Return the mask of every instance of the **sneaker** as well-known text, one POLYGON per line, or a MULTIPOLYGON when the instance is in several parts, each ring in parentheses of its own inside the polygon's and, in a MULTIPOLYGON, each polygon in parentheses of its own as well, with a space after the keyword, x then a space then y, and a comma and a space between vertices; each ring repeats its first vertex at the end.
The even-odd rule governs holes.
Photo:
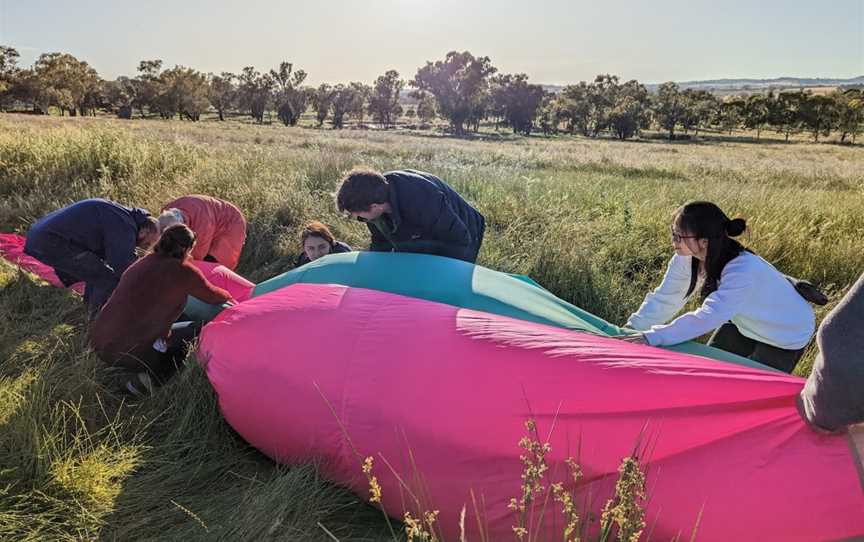
POLYGON ((148 373, 140 372, 133 376, 130 380, 126 381, 125 386, 126 391, 137 397, 148 397, 152 395, 154 386, 148 373))
POLYGON ((828 297, 814 285, 808 281, 804 280, 798 280, 794 282, 794 286, 799 295, 809 302, 822 307, 828 303, 828 297))

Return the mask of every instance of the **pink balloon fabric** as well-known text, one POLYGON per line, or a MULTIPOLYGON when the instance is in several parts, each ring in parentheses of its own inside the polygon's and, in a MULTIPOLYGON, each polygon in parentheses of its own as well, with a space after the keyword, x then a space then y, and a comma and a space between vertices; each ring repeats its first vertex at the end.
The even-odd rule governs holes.
MULTIPOLYGON (((0 254, 4 259, 26 271, 33 273, 53 285, 60 288, 64 288, 63 284, 57 276, 53 268, 24 253, 24 247, 26 242, 26 238, 16 234, 0 233, 0 254)), ((84 289, 84 282, 74 284, 69 288, 83 295, 84 289)))
MULTIPOLYGON (((647 443, 648 504, 647 521, 652 540, 689 539, 695 527, 697 540, 841 540, 864 535, 864 497, 858 462, 847 435, 821 435, 808 428, 795 410, 803 379, 612 339, 383 292, 334 285, 296 284, 230 307, 204 328, 199 353, 226 419, 246 440, 279 463, 320 461, 325 475, 365 496, 369 491, 361 469, 362 456, 374 456, 385 511, 398 518, 405 509, 417 512, 412 499, 385 462, 390 464, 415 495, 423 495, 421 508, 440 511, 439 524, 447 540, 459 540, 458 515, 465 506, 468 537, 477 539, 477 509, 490 540, 511 539, 515 515, 506 507, 511 497, 520 496, 521 452, 517 444, 525 434, 524 422, 532 417, 553 448, 548 458, 553 481, 567 481, 565 458, 576 457, 585 474, 576 489, 579 503, 590 498, 589 507, 597 514, 612 492, 621 458, 632 454, 638 442, 647 443)), ((557 504, 549 502, 540 540, 560 538, 563 525, 557 504)))
POLYGON ((212 284, 228 291, 236 301, 241 302, 250 298, 256 285, 225 266, 218 263, 202 261, 196 261, 192 262, 204 275, 207 280, 212 284))
MULTIPOLYGON (((25 270, 34 274, 53 285, 62 288, 64 287, 53 268, 23 253, 26 237, 14 234, 0 234, 0 255, 9 262, 25 270)), ((230 292, 236 301, 244 301, 250 297, 254 288, 255 284, 219 263, 200 261, 193 262, 211 283, 230 292)), ((71 289, 79 293, 84 293, 84 282, 72 285, 71 289)))

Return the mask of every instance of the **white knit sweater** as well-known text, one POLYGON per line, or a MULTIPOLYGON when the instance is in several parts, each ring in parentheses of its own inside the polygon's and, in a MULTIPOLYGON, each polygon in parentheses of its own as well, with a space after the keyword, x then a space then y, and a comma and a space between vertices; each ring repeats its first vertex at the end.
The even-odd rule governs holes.
POLYGON ((757 341, 784 349, 795 350, 802 348, 810 341, 815 329, 815 316, 811 307, 796 291, 791 283, 769 263, 760 257, 745 251, 729 262, 723 269, 717 290, 710 294, 699 309, 682 315, 666 325, 686 304, 685 295, 690 283, 691 271, 691 257, 675 255, 670 262, 662 282, 652 293, 648 294, 637 312, 631 315, 626 326, 643 332, 650 345, 673 345, 691 340, 710 332, 731 320, 743 335, 757 341))

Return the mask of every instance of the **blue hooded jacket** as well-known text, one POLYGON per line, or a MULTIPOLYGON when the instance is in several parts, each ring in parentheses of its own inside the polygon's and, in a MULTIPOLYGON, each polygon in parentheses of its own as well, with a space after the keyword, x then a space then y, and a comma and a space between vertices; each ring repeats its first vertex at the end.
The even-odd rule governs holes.
POLYGON ((56 210, 40 219, 31 227, 28 237, 43 234, 48 234, 65 240, 85 251, 93 252, 103 259, 115 272, 118 276, 136 259, 135 252, 137 245, 139 228, 150 215, 146 210, 138 208, 129 208, 108 200, 95 198, 82 200, 60 209, 56 210))

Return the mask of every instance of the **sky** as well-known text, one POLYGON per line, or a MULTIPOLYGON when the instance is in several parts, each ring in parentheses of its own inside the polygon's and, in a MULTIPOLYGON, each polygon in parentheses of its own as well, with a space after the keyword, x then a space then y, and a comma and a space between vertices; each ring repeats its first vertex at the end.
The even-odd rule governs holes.
POLYGON ((205 72, 238 71, 250 64, 263 72, 286 60, 309 73, 307 84, 370 81, 391 68, 409 80, 426 61, 443 59, 448 51, 457 50, 490 57, 501 73, 527 73, 533 83, 570 84, 607 72, 645 83, 731 78, 771 78, 780 76, 846 78, 864 75, 864 0, 805 1, 801 0, 658 0, 650 1, 598 0, 242 0, 63 1, 29 0, 0 0, 0 44, 13 46, 21 53, 20 66, 29 67, 41 52, 65 51, 91 64, 105 79, 134 74, 140 59, 163 59, 165 68, 183 64, 205 72))

